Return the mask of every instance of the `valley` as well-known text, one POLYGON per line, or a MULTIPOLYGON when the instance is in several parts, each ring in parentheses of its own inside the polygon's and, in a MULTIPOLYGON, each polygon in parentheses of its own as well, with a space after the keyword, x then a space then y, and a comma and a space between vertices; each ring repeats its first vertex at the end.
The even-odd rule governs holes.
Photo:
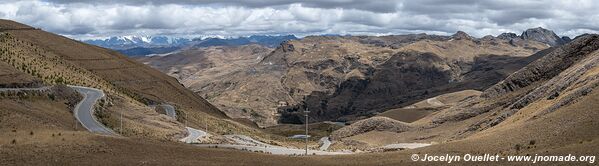
MULTIPOLYGON (((572 155, 592 157, 592 161, 558 162, 542 163, 559 165, 592 164, 599 148, 599 110, 599 91, 599 35, 583 33, 571 38, 541 27, 524 29, 518 34, 501 29, 502 33, 483 36, 477 30, 474 36, 462 31, 447 33, 427 33, 437 31, 410 31, 406 33, 338 35, 305 32, 300 36, 282 34, 220 37, 178 38, 174 36, 138 36, 130 35, 93 40, 79 40, 14 21, 1 19, 0 27, 0 165, 444 165, 449 163, 417 161, 414 157, 473 154, 503 156, 572 155)), ((498 162, 458 162, 459 165, 484 165, 527 164, 502 160, 498 162)), ((264 15, 247 14, 248 18, 260 20, 264 15)), ((246 32, 243 28, 234 31, 246 32)))
POLYGON ((442 36, 421 34, 374 37, 363 36, 349 37, 326 36, 326 37, 312 36, 283 43, 273 50, 253 45, 237 47, 213 47, 181 51, 172 55, 137 58, 140 62, 145 63, 180 80, 184 85, 202 96, 232 117, 249 119, 261 126, 271 126, 280 123, 304 123, 298 110, 307 106, 311 112, 312 122, 325 121, 353 121, 369 117, 389 109, 399 108, 420 100, 437 95, 463 90, 484 90, 516 70, 535 60, 539 56, 528 56, 549 46, 541 41, 526 38, 506 39, 491 37, 476 39, 460 31, 452 36, 442 36))

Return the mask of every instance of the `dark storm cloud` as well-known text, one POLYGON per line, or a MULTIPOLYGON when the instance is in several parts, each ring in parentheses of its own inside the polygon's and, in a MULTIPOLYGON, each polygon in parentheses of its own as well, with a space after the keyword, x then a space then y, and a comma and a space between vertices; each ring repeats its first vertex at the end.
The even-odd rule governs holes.
POLYGON ((99 1, 89 0, 85 1, 67 0, 51 0, 48 2, 62 3, 60 4, 79 3, 110 4, 142 5, 150 4, 157 5, 171 4, 192 5, 222 5, 239 6, 251 8, 259 8, 297 4, 302 4, 307 7, 323 8, 330 9, 334 8, 355 9, 377 12, 382 12, 387 13, 396 11, 396 4, 400 1, 392 0, 327 0, 323 1, 309 0, 111 0, 99 1))
POLYGON ((450 34, 460 30, 479 37, 490 34, 494 35, 504 32, 520 32, 528 28, 540 26, 551 29, 561 35, 574 36, 583 33, 595 33, 599 28, 599 13, 595 11, 599 6, 591 0, 550 0, 546 1, 534 0, 378 0, 335 0, 323 1, 305 0, 301 1, 281 0, 222 0, 218 1, 198 0, 183 0, 179 1, 163 0, 152 0, 148 1, 134 0, 80 1, 61 0, 39 1, 12 1, 0 0, 0 17, 15 20, 54 32, 72 36, 101 36, 139 34, 162 34, 235 36, 257 34, 296 34, 303 35, 340 33, 376 35, 406 33, 421 33, 450 34))
POLYGON ((540 9, 507 9, 505 10, 495 11, 488 14, 488 18, 499 25, 508 25, 521 22, 531 18, 538 19, 546 19, 551 18, 555 16, 550 10, 540 9))

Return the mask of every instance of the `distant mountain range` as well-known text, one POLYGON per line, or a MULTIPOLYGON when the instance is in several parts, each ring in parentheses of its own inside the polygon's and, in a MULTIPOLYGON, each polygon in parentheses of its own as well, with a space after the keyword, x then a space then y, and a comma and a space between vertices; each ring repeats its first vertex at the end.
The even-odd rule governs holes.
POLYGON ((273 36, 257 35, 247 37, 231 38, 222 39, 224 38, 214 38, 198 39, 194 39, 194 46, 204 47, 215 46, 235 46, 251 44, 256 44, 261 45, 272 48, 280 45, 281 42, 289 40, 298 39, 296 36, 292 35, 273 36))
MULTIPOLYGON (((199 47, 222 46, 238 46, 252 44, 256 44, 272 48, 279 46, 284 41, 299 39, 293 35, 254 35, 246 37, 228 38, 211 37, 207 38, 189 38, 165 36, 133 36, 117 36, 104 39, 83 40, 83 42, 106 48, 112 49, 129 56, 145 56, 155 54, 163 54, 170 53, 185 47, 199 47)), ((529 29, 525 31, 520 35, 513 33, 504 33, 497 36, 496 38, 507 40, 511 43, 526 40, 536 41, 553 46, 565 44, 571 40, 568 36, 561 37, 557 36, 553 31, 539 27, 529 29)), ((463 32, 460 32, 454 35, 455 38, 475 38, 470 36, 463 32)), ((328 34, 319 36, 341 37, 341 35, 328 34)), ((480 39, 485 39, 494 38, 493 36, 486 36, 480 39)))
POLYGON ((184 45, 188 43, 193 40, 186 38, 182 38, 163 36, 114 36, 116 37, 111 37, 104 39, 99 39, 83 40, 83 42, 90 44, 96 45, 102 47, 118 50, 130 49, 137 47, 171 47, 184 45))
POLYGON ((541 27, 536 27, 538 28, 532 28, 525 31, 519 36, 514 33, 503 33, 497 36, 497 38, 508 40, 529 40, 538 41, 549 45, 552 46, 562 45, 571 41, 571 39, 570 38, 566 36, 560 37, 553 32, 553 31, 545 29, 541 27))
POLYGON ((199 47, 222 46, 237 46, 251 44, 256 44, 273 48, 279 45, 281 42, 289 40, 298 39, 295 35, 282 35, 278 36, 262 35, 253 35, 248 37, 228 38, 219 38, 215 37, 205 38, 183 38, 164 36, 121 36, 104 39, 83 40, 83 42, 118 51, 129 56, 144 56, 154 54, 163 54, 175 51, 185 47, 199 47))

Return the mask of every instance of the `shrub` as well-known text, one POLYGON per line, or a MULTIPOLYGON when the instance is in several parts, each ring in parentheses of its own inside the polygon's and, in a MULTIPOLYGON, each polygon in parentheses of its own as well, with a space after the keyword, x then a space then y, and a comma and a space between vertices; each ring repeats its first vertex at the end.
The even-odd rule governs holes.
POLYGON ((529 145, 535 145, 536 144, 536 140, 530 140, 529 145))
POLYGON ((519 151, 522 147, 522 145, 518 144, 516 144, 514 148, 515 148, 516 151, 519 151))
POLYGON ((48 97, 53 101, 57 100, 56 99, 55 95, 53 94, 48 94, 48 97))

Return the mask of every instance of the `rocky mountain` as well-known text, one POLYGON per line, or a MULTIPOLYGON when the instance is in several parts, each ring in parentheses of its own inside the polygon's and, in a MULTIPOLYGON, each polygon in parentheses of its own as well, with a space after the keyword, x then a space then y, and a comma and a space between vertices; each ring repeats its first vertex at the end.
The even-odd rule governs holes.
POLYGON ((466 33, 462 31, 459 31, 457 32, 450 37, 453 39, 460 40, 464 39, 467 40, 471 40, 474 38, 472 37, 466 33))
POLYGON ((90 44, 96 45, 101 47, 108 48, 116 50, 121 50, 140 47, 144 48, 155 47, 174 47, 181 46, 185 45, 191 41, 191 39, 185 38, 181 38, 165 36, 117 36, 104 39, 95 39, 83 40, 83 42, 90 44))
POLYGON ((259 72, 252 66, 256 64, 269 53, 274 49, 259 45, 251 44, 252 45, 234 46, 218 46, 194 48, 187 49, 165 56, 156 56, 136 57, 137 60, 162 71, 178 79, 184 85, 191 88, 230 116, 235 118, 258 119, 253 117, 261 114, 254 113, 257 109, 265 107, 260 106, 260 102, 246 102, 249 100, 255 101, 266 100, 269 96, 247 96, 244 94, 239 94, 238 91, 261 91, 268 92, 272 89, 265 89, 265 85, 263 81, 258 84, 254 84, 258 80, 266 81, 275 80, 277 79, 264 79, 252 76, 259 72), (235 92, 230 90, 235 88, 235 92), (250 83, 246 85, 242 84, 250 83))
POLYGON ((521 40, 529 40, 536 41, 547 44, 551 46, 555 46, 562 45, 567 43, 572 40, 570 38, 566 36, 560 37, 553 32, 553 31, 545 29, 541 27, 536 27, 538 28, 533 28, 525 30, 519 37, 517 34, 513 33, 503 33, 497 36, 497 38, 505 40, 509 40, 513 42, 517 42, 521 40))
MULTIPOLYGON (((591 155, 599 152, 599 110, 599 34, 581 35, 564 44, 550 47, 545 43, 508 34, 476 38, 462 32, 449 36, 419 34, 384 36, 314 36, 282 42, 275 48, 254 44, 235 46, 190 47, 165 56, 135 57, 138 62, 115 51, 79 42, 12 21, 0 20, 0 154, 2 165, 31 165, 81 163, 98 163, 114 165, 144 163, 162 165, 220 165, 234 163, 273 165, 281 163, 323 165, 372 165, 374 160, 380 165, 407 163, 414 154, 493 154, 501 156, 562 155, 591 155), (233 151, 229 149, 215 149, 218 145, 208 145, 213 149, 172 142, 186 134, 185 126, 204 129, 217 139, 217 135, 242 133, 244 135, 227 135, 244 144, 258 144, 258 150, 303 145, 279 135, 257 136, 266 131, 283 135, 302 133, 303 126, 290 124, 263 129, 246 127, 227 117, 248 118, 266 127, 280 122, 298 123, 303 121, 302 111, 309 108, 311 121, 347 121, 347 123, 326 122, 309 125, 312 137, 330 136, 332 143, 329 150, 364 150, 370 152, 401 150, 394 152, 312 157, 302 158, 233 151), (64 84, 97 88, 105 92, 105 97, 95 103, 93 117, 116 132, 120 136, 107 136, 91 133, 78 123, 72 112, 77 102, 91 94, 78 93, 64 84), (176 119, 162 114, 151 105, 166 103, 175 106, 176 119), (403 150, 395 145, 416 145, 420 148, 403 150), (10 90, 24 87, 42 90, 10 90), (187 90, 178 80, 193 91, 187 90), (271 143, 278 146, 261 146, 271 143), (181 160, 171 160, 175 155, 181 160), (215 104, 208 103, 202 96, 215 104)), ((313 149, 319 148, 316 142, 319 138, 311 138, 308 146, 313 149)), ((569 161, 563 165, 593 163, 589 161, 569 161)), ((516 162, 499 161, 498 164, 511 164, 516 162)))
MULTIPOLYGON (((301 104, 281 108, 281 123, 299 123, 303 121, 301 110, 307 106, 314 121, 349 121, 372 116, 382 111, 405 106, 422 99, 445 93, 468 89, 482 90, 494 84, 532 61, 528 56, 547 47, 543 44, 535 41, 525 40, 516 43, 494 38, 475 39, 462 32, 458 32, 447 40, 434 41, 428 40, 417 41, 399 48, 393 52, 379 64, 373 65, 361 72, 347 72, 348 76, 328 91, 316 90, 311 92, 301 104)), ((344 70, 338 70, 341 74, 344 70)))
POLYGON ((513 33, 503 33, 497 36, 498 39, 506 40, 510 40, 517 39, 520 37, 517 34, 513 33))
POLYGON ((561 45, 566 43, 569 41, 563 39, 556 35, 553 31, 545 29, 541 27, 536 27, 538 28, 532 28, 525 31, 520 35, 521 39, 526 40, 530 40, 537 41, 548 44, 551 46, 561 45))
POLYGON ((111 37, 107 39, 102 39, 84 40, 84 42, 106 48, 112 49, 129 56, 141 56, 171 53, 183 48, 190 47, 230 46, 238 46, 252 44, 261 45, 267 47, 277 47, 282 41, 297 39, 294 35, 283 35, 279 36, 261 35, 253 35, 248 37, 226 38, 213 37, 205 38, 196 38, 192 39, 186 38, 181 38, 165 36, 127 36, 111 37))
MULTIPOLYGON (((494 84, 539 57, 529 55, 548 48, 546 44, 531 40, 520 39, 516 41, 497 37, 474 38, 463 32, 450 36, 419 34, 384 36, 310 36, 302 39, 285 41, 271 52, 265 49, 245 49, 247 53, 231 51, 247 59, 222 58, 233 64, 240 64, 234 70, 222 69, 229 65, 218 60, 208 60, 217 57, 217 51, 212 51, 207 60, 205 51, 190 50, 156 59, 142 58, 142 62, 149 64, 170 75, 177 77, 184 85, 200 94, 229 115, 238 118, 248 118, 263 126, 273 125, 279 123, 303 123, 301 111, 307 106, 311 113, 311 121, 350 121, 372 116, 388 109, 406 106, 421 99, 445 93, 469 89, 482 90, 494 84), (184 65, 176 65, 180 61, 184 65)), ((229 50, 222 47, 216 47, 212 50, 229 50)))
POLYGON ((565 45, 543 52, 539 52, 541 58, 508 76, 507 78, 483 91, 480 97, 459 104, 432 117, 433 122, 439 124, 465 120, 478 116, 485 117, 470 126, 464 132, 478 131, 493 127, 516 115, 521 118, 525 113, 526 119, 537 119, 559 110, 563 110, 584 99, 586 95, 594 94, 594 90, 597 86, 599 81, 596 76, 596 72, 599 68, 596 64, 599 57, 599 35, 585 35, 565 45), (486 112, 493 112, 491 115, 486 112))
POLYGON ((368 118, 338 130, 335 138, 352 145, 360 144, 371 145, 382 144, 394 142, 444 142, 440 146, 428 148, 422 152, 433 152, 441 149, 454 151, 467 147, 471 150, 496 151, 506 154, 524 154, 533 152, 558 153, 572 151, 572 149, 591 153, 596 152, 596 141, 599 137, 599 132, 595 131, 599 124, 596 120, 599 116, 597 112, 597 100, 599 96, 597 89, 599 85, 599 34, 581 36, 566 44, 542 51, 535 54, 536 59, 524 67, 511 74, 501 81, 485 89, 480 95, 466 98, 447 108, 443 108, 416 121, 393 126, 401 127, 402 130, 386 127, 373 129, 370 125, 379 123, 390 124, 389 120, 384 121, 379 118, 368 118), (377 137, 375 141, 367 138, 377 137), (565 150, 559 147, 570 147, 565 150))
POLYGON ((221 46, 238 46, 252 44, 256 44, 272 48, 277 46, 284 41, 298 39, 293 35, 270 36, 266 35, 253 35, 248 37, 228 38, 212 38, 198 39, 194 39, 194 46, 198 47, 221 46))
MULTIPOLYGON (((259 140, 267 135, 261 130, 241 124, 231 119, 201 97, 184 87, 175 79, 157 70, 135 61, 115 51, 87 44, 9 20, 0 20, 0 147, 0 165, 33 165, 77 163, 106 164, 106 158, 94 161, 89 160, 95 156, 107 154, 111 156, 112 165, 127 163, 124 159, 117 159, 113 157, 141 154, 142 157, 155 158, 141 151, 150 152, 139 148, 154 146, 162 147, 160 156, 171 155, 182 147, 200 153, 209 152, 213 156, 225 154, 222 150, 206 148, 180 143, 182 138, 189 136, 190 140, 203 138, 226 143, 221 134, 242 134, 247 138, 259 140), (87 154, 79 157, 81 161, 72 161, 70 155, 87 154), (196 135, 185 127, 201 129, 196 135), (158 104, 171 105, 169 110, 159 108, 158 104), (175 116, 163 115, 171 111, 175 111, 175 116), (81 87, 73 88, 66 85, 85 86, 91 89, 81 87), (25 162, 25 158, 36 158, 31 162, 25 162), (45 151, 42 157, 38 151, 45 151), (102 133, 95 132, 101 127, 102 133), (202 132, 210 136, 201 136, 202 132), (89 116, 79 116, 83 113, 89 116)), ((268 139, 285 140, 286 136, 268 135, 268 139)), ((285 147, 289 145, 278 141, 268 142, 285 147)), ((199 156, 182 153, 186 156, 199 156)), ((238 157, 248 155, 239 153, 238 157)), ((145 159, 133 159, 137 162, 145 159)))
POLYGON ((121 50, 114 50, 130 57, 150 56, 152 56, 156 55, 159 56, 175 52, 178 50, 182 49, 182 47, 174 46, 176 47, 172 47, 166 46, 168 47, 138 47, 121 50))
POLYGON ((149 56, 136 58, 136 60, 163 71, 167 71, 168 74, 178 79, 183 85, 207 85, 214 81, 223 79, 222 76, 227 76, 232 73, 243 72, 253 64, 257 63, 265 56, 274 49, 255 44, 249 44, 251 45, 235 46, 218 46, 194 48, 187 49, 183 51, 166 56, 149 56))

